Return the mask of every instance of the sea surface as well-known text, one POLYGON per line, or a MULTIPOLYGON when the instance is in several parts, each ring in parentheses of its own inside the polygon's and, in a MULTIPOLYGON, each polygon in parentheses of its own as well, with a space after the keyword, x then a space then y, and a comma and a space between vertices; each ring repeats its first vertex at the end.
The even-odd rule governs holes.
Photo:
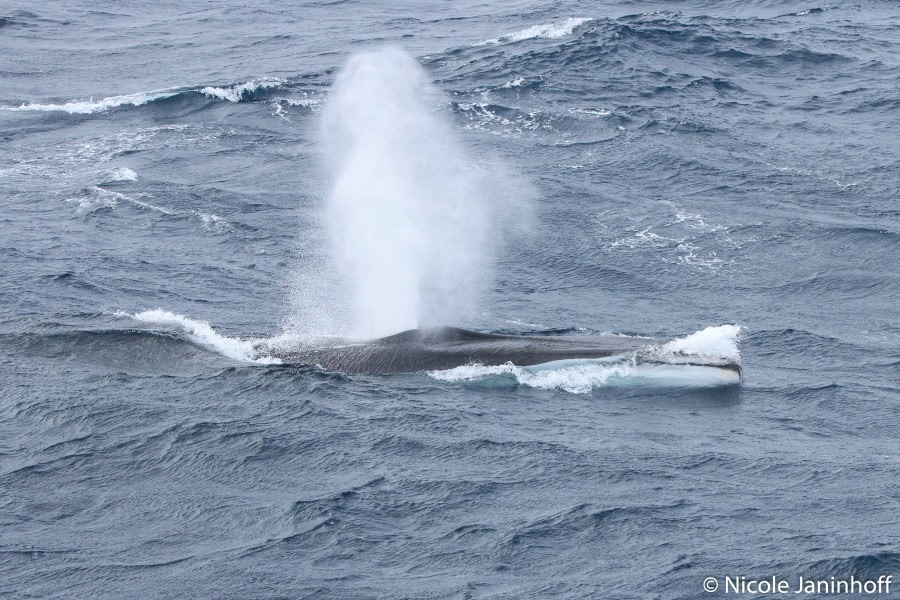
POLYGON ((0 4, 0 598, 499 598, 646 599, 724 597, 724 577, 812 579, 900 575, 900 4, 879 1, 513 2, 369 3, 357 1, 219 3, 74 1, 0 4), (397 46, 418 62, 439 97, 431 106, 463 149, 471 171, 499 166, 522 200, 503 203, 505 215, 526 214, 528 226, 498 247, 474 312, 461 325, 488 332, 540 335, 613 333, 671 338, 719 333, 718 346, 739 352, 744 380, 738 385, 635 377, 600 366, 536 373, 511 368, 385 376, 352 375, 279 363, 259 350, 266 341, 302 339, 317 271, 334 249, 321 215, 334 181, 322 158, 321 125, 335 81, 350 55, 397 46), (711 575, 721 584, 713 594, 702 587, 711 575))

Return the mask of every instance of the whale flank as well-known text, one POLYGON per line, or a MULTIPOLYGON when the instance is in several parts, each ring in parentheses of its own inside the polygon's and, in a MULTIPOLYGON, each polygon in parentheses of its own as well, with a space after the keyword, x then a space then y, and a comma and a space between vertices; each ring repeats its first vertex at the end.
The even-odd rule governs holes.
POLYGON ((659 352, 670 341, 654 338, 611 335, 557 337, 489 334, 453 327, 439 327, 411 330, 366 342, 343 343, 273 352, 282 363, 309 365, 350 374, 394 374, 427 371, 441 371, 469 365, 492 367, 511 364, 521 368, 556 362, 629 357, 639 363, 704 366, 726 369, 740 375, 740 364, 724 356, 694 356, 677 352, 659 352))

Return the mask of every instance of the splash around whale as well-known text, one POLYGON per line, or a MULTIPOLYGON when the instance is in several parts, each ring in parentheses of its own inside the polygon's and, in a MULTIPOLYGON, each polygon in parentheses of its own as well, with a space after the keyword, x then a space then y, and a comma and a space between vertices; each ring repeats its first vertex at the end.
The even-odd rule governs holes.
POLYGON ((742 377, 738 344, 742 327, 730 324, 708 327, 689 335, 672 339, 622 335, 571 335, 539 334, 517 335, 486 333, 453 327, 413 329, 378 339, 362 340, 333 338, 312 340, 284 334, 268 338, 236 338, 221 334, 208 323, 160 309, 131 314, 119 312, 115 315, 152 325, 151 333, 173 336, 236 361, 270 366, 311 368, 353 375, 394 375, 408 373, 426 373, 434 379, 449 382, 516 382, 525 386, 585 393, 599 386, 624 384, 702 387, 738 384, 742 377))
POLYGON ((485 333, 447 326, 412 330, 369 341, 333 344, 273 352, 283 364, 309 365, 350 374, 372 374, 385 375, 426 371, 430 372, 450 370, 466 366, 495 367, 507 365, 517 367, 567 368, 580 362, 597 360, 616 361, 626 360, 633 364, 700 367, 720 370, 726 381, 740 382, 741 372, 738 360, 727 352, 705 354, 687 351, 680 343, 686 338, 668 341, 655 338, 614 335, 574 336, 508 335, 485 333))

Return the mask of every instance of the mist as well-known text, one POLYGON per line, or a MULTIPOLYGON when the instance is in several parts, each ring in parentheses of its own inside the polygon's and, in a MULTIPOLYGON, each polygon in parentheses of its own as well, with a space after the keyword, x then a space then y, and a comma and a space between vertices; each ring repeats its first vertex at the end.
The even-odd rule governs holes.
POLYGON ((510 197, 509 190, 500 193, 495 170, 475 163, 458 138, 442 108, 446 105, 418 62, 398 48, 389 48, 353 55, 336 78, 322 117, 322 141, 331 183, 322 221, 327 229, 333 268, 338 282, 329 305, 333 311, 345 312, 336 320, 353 337, 377 337, 417 327, 457 323, 471 318, 491 277, 495 254, 503 237, 498 217, 510 197))

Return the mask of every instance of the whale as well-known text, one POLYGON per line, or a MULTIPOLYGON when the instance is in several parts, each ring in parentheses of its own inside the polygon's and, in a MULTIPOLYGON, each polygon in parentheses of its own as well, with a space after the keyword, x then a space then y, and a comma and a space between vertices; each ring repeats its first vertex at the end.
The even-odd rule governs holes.
POLYGON ((524 367, 576 361, 619 358, 633 360, 638 363, 710 367, 725 370, 740 381, 741 370, 738 364, 723 358, 663 353, 658 350, 669 340, 654 338, 617 335, 570 336, 493 334, 446 326, 411 330, 364 342, 341 342, 280 351, 274 354, 283 364, 308 366, 350 374, 384 375, 445 370, 467 365, 495 366, 509 364, 524 367))

